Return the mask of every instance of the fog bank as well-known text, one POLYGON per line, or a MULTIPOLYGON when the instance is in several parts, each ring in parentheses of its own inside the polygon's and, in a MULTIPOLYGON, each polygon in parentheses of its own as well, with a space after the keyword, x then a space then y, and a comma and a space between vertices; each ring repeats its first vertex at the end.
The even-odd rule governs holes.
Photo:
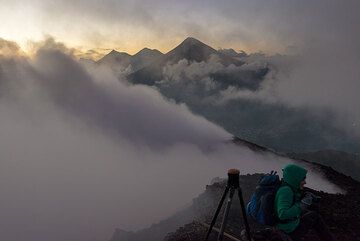
MULTIPOLYGON (((90 240, 97 241, 109 239, 116 226, 125 229, 139 229, 168 216, 183 206, 200 193, 212 178, 225 175, 228 168, 239 168, 242 173, 266 172, 273 169, 280 171, 290 160, 270 155, 259 155, 248 149, 224 143, 232 137, 221 128, 192 113, 184 106, 179 106, 166 100, 155 90, 145 87, 134 87, 123 84, 105 69, 92 66, 85 67, 78 63, 64 46, 53 41, 51 45, 42 43, 33 58, 4 55, 0 57, 0 108, 1 114, 0 137, 0 191, 2 195, 0 202, 0 239, 22 241, 73 241, 90 240)), ((318 189, 333 192, 337 189, 316 173, 310 172, 309 183, 318 189)))

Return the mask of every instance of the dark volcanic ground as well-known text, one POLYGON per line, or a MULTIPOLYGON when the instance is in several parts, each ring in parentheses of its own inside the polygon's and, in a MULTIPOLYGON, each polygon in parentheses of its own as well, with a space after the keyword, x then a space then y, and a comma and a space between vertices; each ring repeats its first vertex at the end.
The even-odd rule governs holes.
MULTIPOLYGON (((317 165, 331 181, 347 191, 346 195, 338 194, 329 194, 312 190, 311 191, 322 197, 320 203, 314 207, 323 217, 329 227, 337 238, 337 240, 350 241, 360 240, 360 183, 347 176, 341 174, 326 166, 317 165)), ((201 241, 204 239, 207 229, 202 223, 210 223, 213 214, 219 201, 226 184, 225 182, 220 182, 206 187, 206 191, 193 201, 193 207, 197 210, 198 216, 196 220, 180 228, 174 232, 167 235, 165 241, 201 241)), ((229 217, 226 232, 238 238, 240 237, 240 233, 243 228, 243 222, 238 197, 237 199, 235 194, 229 217)), ((249 201, 249 196, 254 189, 259 178, 260 174, 240 176, 241 186, 243 190, 245 202, 249 201)), ((305 240, 310 241, 320 240, 313 233, 309 233, 305 240)), ((217 232, 213 231, 212 237, 208 240, 216 240, 217 232)), ((222 215, 220 213, 216 227, 219 227, 222 215)), ((253 230, 258 228, 252 222, 251 226, 253 230)), ((231 240, 225 237, 224 240, 231 240)))

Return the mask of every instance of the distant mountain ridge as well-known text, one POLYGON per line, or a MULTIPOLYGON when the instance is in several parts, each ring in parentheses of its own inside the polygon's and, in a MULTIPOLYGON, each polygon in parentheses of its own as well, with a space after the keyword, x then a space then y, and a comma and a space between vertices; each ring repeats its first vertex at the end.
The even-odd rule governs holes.
POLYGON ((229 55, 228 56, 240 58, 248 56, 246 52, 241 50, 242 51, 236 52, 234 49, 230 48, 228 49, 220 49, 217 51, 225 55, 229 55))
POLYGON ((164 54, 156 50, 144 49, 132 56, 125 53, 113 51, 99 61, 109 65, 122 81, 125 77, 130 84, 138 84, 147 85, 155 88, 165 97, 177 103, 186 104, 192 112, 202 116, 222 127, 231 134, 284 153, 304 153, 327 149, 339 150, 351 153, 359 153, 360 147, 360 139, 341 128, 335 122, 335 113, 327 110, 304 108, 295 108, 279 102, 271 102, 258 95, 260 91, 267 88, 262 84, 269 79, 276 84, 276 75, 281 67, 275 64, 288 59, 279 55, 273 57, 258 53, 248 55, 243 51, 237 52, 233 49, 222 49, 216 50, 210 46, 194 38, 188 37, 172 50, 164 54), (126 69, 129 65, 133 68, 126 69))
POLYGON ((135 54, 131 55, 125 52, 120 52, 113 50, 97 61, 97 63, 104 64, 112 64, 113 60, 119 64, 123 65, 138 61, 148 62, 156 60, 157 57, 164 56, 159 62, 166 62, 175 63, 182 59, 186 59, 190 61, 195 61, 197 62, 206 61, 213 55, 219 56, 224 63, 240 65, 244 63, 231 57, 247 56, 243 50, 238 53, 232 49, 224 49, 216 50, 208 45, 192 37, 189 37, 184 40, 177 46, 165 54, 156 49, 150 49, 146 47, 141 50, 135 54))
POLYGON ((243 64, 243 62, 237 59, 217 51, 217 50, 194 38, 188 37, 176 47, 172 50, 165 54, 155 61, 141 69, 138 70, 128 76, 129 81, 135 84, 139 84, 154 85, 157 81, 161 81, 163 77, 163 67, 167 64, 175 64, 179 61, 184 59, 190 62, 197 62, 208 61, 212 57, 217 57, 220 63, 224 64, 226 66, 232 64, 236 66, 239 66, 243 64))
POLYGON ((115 64, 126 65, 130 63, 131 55, 125 52, 119 52, 115 50, 112 50, 112 51, 99 60, 97 62, 101 64, 115 64))
POLYGON ((166 56, 163 61, 173 63, 175 63, 182 59, 186 59, 189 61, 194 61, 198 62, 205 61, 209 60, 211 56, 216 56, 221 60, 219 61, 225 65, 233 64, 237 66, 244 63, 230 56, 218 51, 202 42, 192 37, 188 37, 176 47, 164 55, 166 56))
POLYGON ((144 48, 141 50, 133 55, 131 55, 125 52, 119 52, 115 50, 113 50, 109 53, 99 60, 96 62, 99 64, 103 64, 108 66, 112 68, 113 69, 117 69, 121 68, 124 69, 130 66, 131 64, 132 71, 136 71, 146 66, 154 61, 155 61, 163 55, 160 51, 155 49, 144 48))
POLYGON ((190 61, 194 61, 198 62, 205 61, 209 59, 211 55, 214 55, 218 54, 216 50, 209 46, 194 38, 190 37, 188 37, 176 47, 172 50, 167 53, 166 52, 166 56, 163 61, 175 63, 182 59, 186 59, 190 61))

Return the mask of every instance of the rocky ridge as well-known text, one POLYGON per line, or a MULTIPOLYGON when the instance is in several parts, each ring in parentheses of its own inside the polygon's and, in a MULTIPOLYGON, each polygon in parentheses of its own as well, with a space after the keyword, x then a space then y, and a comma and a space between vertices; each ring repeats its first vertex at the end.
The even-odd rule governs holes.
MULTIPOLYGON (((161 240, 168 241, 203 241, 207 230, 206 224, 210 224, 214 212, 217 206, 226 185, 226 180, 216 179, 215 183, 206 186, 205 191, 197 197, 193 199, 191 206, 179 212, 173 216, 165 220, 146 229, 136 232, 127 232, 119 230, 115 232, 111 241, 157 241, 161 240)), ((327 224, 338 240, 356 241, 360 239, 360 183, 351 177, 340 173, 328 166, 314 163, 304 160, 298 160, 298 162, 305 162, 311 165, 315 169, 324 174, 327 179, 345 191, 345 194, 331 194, 319 191, 308 189, 312 192, 321 197, 320 203, 313 206, 323 217, 327 224)), ((243 228, 243 222, 239 200, 235 194, 228 219, 227 227, 225 231, 230 235, 239 239, 243 228)), ((240 175, 240 183, 245 203, 247 203, 259 180, 263 174, 240 175)), ((279 155, 275 152, 258 145, 242 140, 238 138, 234 138, 233 143, 244 146, 244 145, 257 152, 269 152, 279 155)), ((317 241, 319 240, 314 233, 309 233, 305 240, 310 241, 317 241)), ((222 216, 223 209, 219 216, 215 227, 219 228, 222 216)), ((257 224, 251 222, 251 230, 257 230, 260 228, 257 224)), ((209 240, 216 240, 218 234, 214 230, 209 240)), ((231 240, 227 236, 223 240, 231 240)))

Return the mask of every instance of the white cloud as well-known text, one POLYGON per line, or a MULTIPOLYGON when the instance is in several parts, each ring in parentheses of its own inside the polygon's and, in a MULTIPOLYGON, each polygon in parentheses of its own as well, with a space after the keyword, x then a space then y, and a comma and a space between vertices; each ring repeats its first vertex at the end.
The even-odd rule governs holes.
MULTIPOLYGON (((224 130, 200 117, 194 115, 184 106, 180 106, 167 102, 155 91, 146 87, 131 87, 117 81, 112 74, 103 69, 86 69, 71 56, 53 48, 40 48, 34 59, 20 58, 0 58, 0 86, 2 90, 0 108, 1 113, 0 138, 0 191, 2 195, 0 202, 0 240, 27 241, 31 240, 44 241, 107 240, 115 228, 134 229, 146 226, 171 214, 200 193, 213 177, 224 176, 228 168, 239 168, 241 173, 264 172, 273 169, 280 171, 282 166, 290 160, 270 155, 259 155, 248 149, 223 143, 231 137, 224 130)), ((314 173, 318 179, 313 185, 327 191, 334 191, 333 186, 314 173)))

